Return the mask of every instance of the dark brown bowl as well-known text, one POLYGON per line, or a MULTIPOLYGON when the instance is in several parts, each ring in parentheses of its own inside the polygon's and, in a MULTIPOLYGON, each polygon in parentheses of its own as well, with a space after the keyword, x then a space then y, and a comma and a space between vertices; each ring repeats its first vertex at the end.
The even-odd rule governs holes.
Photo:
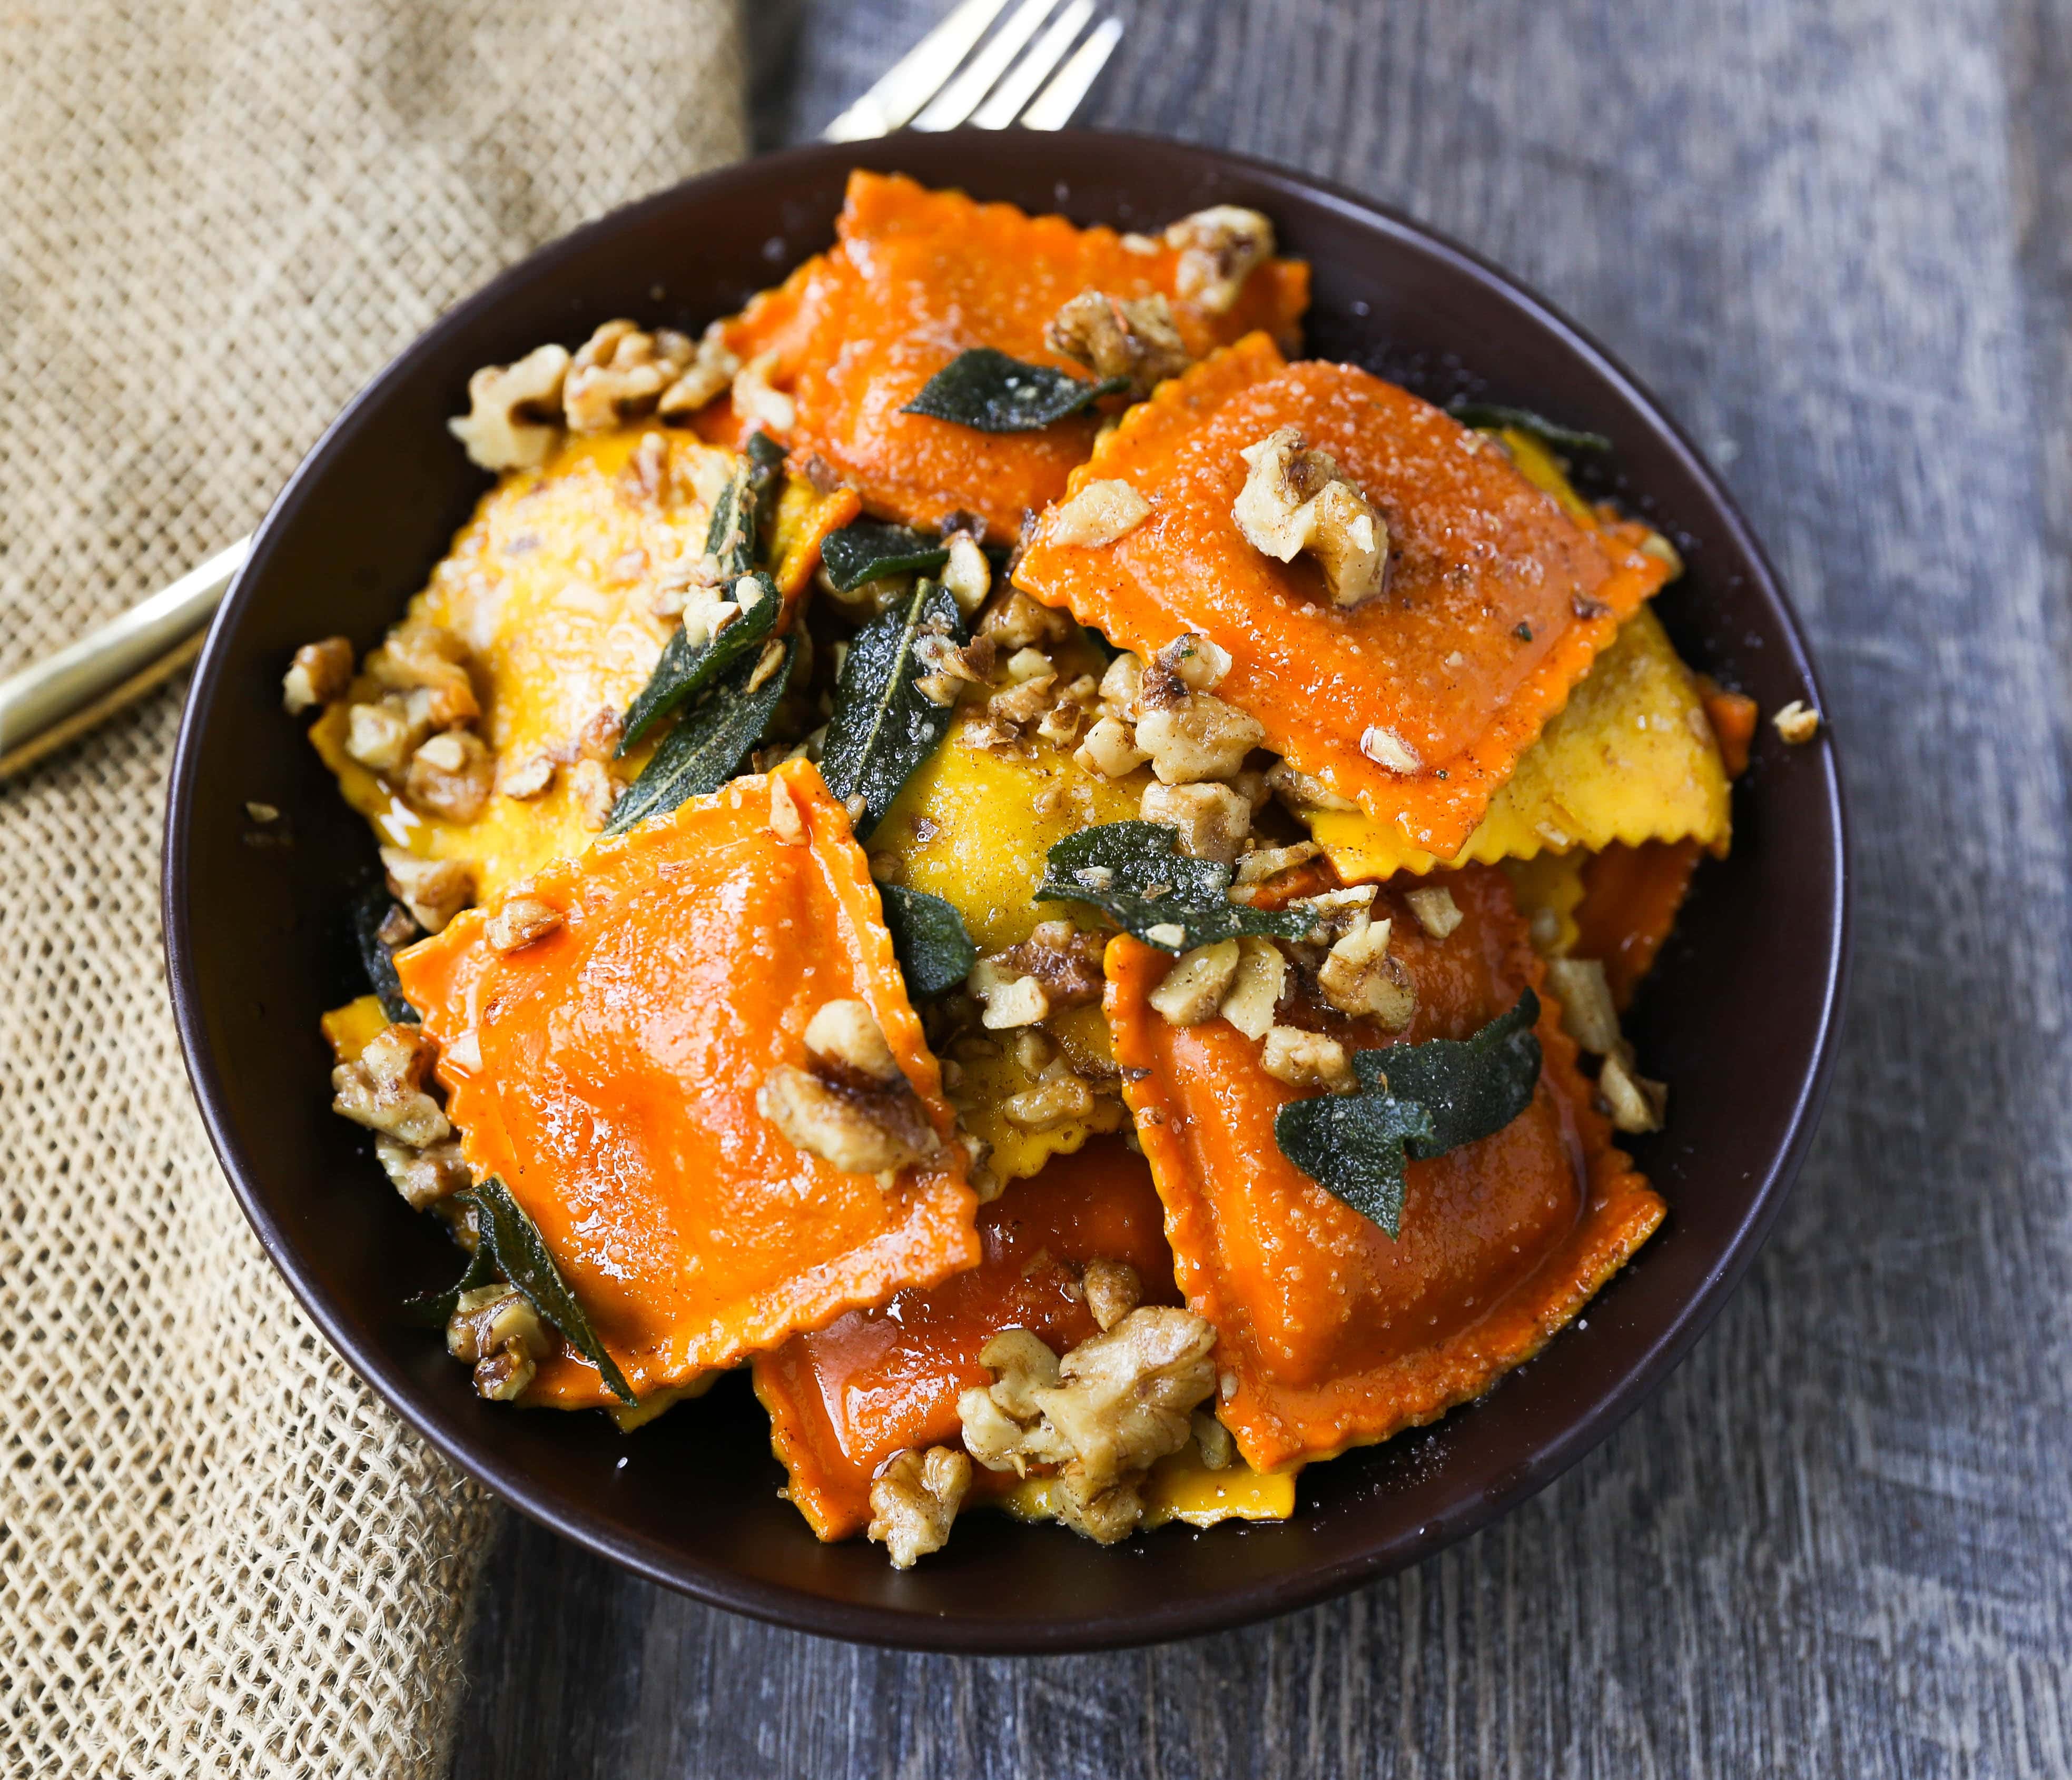
POLYGON ((697 329, 827 243, 850 166, 890 169, 1083 221, 1145 228, 1214 202, 1259 207, 1315 269, 1311 351, 1363 362, 1435 398, 1485 392, 1604 432, 1618 442, 1613 491, 1680 540, 1691 572, 1662 597, 1661 612, 1688 658, 1774 708, 1819 693, 1803 642, 1774 575, 1731 501, 1682 434, 1601 347, 1505 275, 1400 216, 1284 171, 1203 148, 1116 134, 1003 131, 800 150, 730 168, 635 204, 545 249, 444 318, 376 379, 331 427, 276 503, 210 636, 190 697, 171 783, 162 894, 171 989, 191 1079, 218 1155, 261 1240, 309 1312, 357 1372, 451 1459, 530 1515, 638 1572, 719 1605, 833 1636, 972 1652, 1081 1650, 1202 1633, 1300 1606, 1412 1563, 1484 1524, 1546 1484, 1612 1431, 1662 1380, 1722 1305, 1774 1220, 1811 1133, 1833 1055, 1848 949, 1842 793, 1828 743, 1786 750, 1766 726, 1737 799, 1733 857, 1710 864, 1635 1015, 1642 1054, 1675 1091, 1668 1132, 1634 1147, 1671 1207, 1666 1227, 1573 1327, 1479 1404, 1424 1430, 1308 1472, 1289 1523, 1163 1531, 1104 1551, 1058 1529, 974 1515, 946 1551, 902 1575, 870 1544, 818 1545, 777 1489, 765 1419, 739 1379, 628 1439, 598 1416, 520 1412, 479 1402, 437 1338, 398 1317, 399 1300, 453 1277, 454 1251, 384 1183, 360 1133, 329 1112, 319 1013, 359 992, 344 911, 347 890, 372 875, 373 845, 278 704, 279 679, 295 646, 333 631, 371 647, 418 587, 485 485, 445 430, 472 370, 623 314, 697 329), (278 806, 290 845, 248 821, 246 800, 278 806))

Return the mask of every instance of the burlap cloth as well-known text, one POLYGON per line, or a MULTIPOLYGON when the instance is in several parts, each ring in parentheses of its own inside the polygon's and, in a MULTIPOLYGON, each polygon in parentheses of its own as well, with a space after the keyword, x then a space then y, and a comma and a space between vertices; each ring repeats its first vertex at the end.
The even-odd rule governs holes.
MULTIPOLYGON (((471 1585, 492 1519, 487 1502, 403 1428, 330 1353, 269 1267, 216 1166, 191 1104, 166 1001, 156 904, 162 787, 186 679, 0 792, 0 1737, 6 1776, 442 1774, 471 1585)), ((356 387, 451 302, 534 245, 617 203, 741 152, 743 96, 732 0, 12 0, 0 25, 0 675, 78 634, 249 528, 306 446, 356 387)))

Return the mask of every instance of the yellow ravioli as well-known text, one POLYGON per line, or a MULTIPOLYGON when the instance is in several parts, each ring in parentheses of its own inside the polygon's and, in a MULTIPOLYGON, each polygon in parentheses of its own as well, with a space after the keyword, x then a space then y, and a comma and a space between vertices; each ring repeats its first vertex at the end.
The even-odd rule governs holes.
MULTIPOLYGON (((1198 1447, 1192 1443, 1157 1462, 1141 1488, 1145 1527, 1150 1530, 1177 1520, 1200 1529, 1227 1520, 1270 1521, 1287 1519, 1293 1515, 1299 1466, 1280 1473, 1256 1472, 1240 1456, 1220 1470, 1211 1470, 1202 1462, 1198 1447)), ((1000 1505, 1016 1519, 1030 1521, 1059 1519, 1053 1496, 1060 1486, 1057 1478, 1037 1476, 1022 1479, 1000 1500, 1000 1505)))

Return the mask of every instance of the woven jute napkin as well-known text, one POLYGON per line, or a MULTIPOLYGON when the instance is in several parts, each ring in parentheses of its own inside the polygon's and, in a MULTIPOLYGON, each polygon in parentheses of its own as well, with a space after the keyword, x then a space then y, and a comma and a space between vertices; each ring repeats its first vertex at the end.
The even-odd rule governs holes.
MULTIPOLYGON (((156 902, 162 794, 185 679, 0 791, 0 1771, 7 1775, 413 1775, 444 1772, 471 1587, 492 1520, 487 1501, 395 1420, 332 1355, 270 1269, 216 1169, 191 1106, 166 1004, 156 902)), ((742 151, 743 84, 733 0, 14 0, 0 28, 0 675, 74 637, 249 529, 320 429, 362 381, 450 303, 525 251, 602 210, 742 151)))

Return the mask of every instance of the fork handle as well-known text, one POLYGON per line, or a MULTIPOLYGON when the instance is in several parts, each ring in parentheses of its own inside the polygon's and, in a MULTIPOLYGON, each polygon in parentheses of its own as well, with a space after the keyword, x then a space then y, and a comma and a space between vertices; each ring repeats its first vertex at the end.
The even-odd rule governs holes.
POLYGON ((68 647, 0 682, 0 780, 4 780, 77 736, 168 677, 198 653, 203 630, 249 553, 252 539, 239 540, 171 585, 68 647))

